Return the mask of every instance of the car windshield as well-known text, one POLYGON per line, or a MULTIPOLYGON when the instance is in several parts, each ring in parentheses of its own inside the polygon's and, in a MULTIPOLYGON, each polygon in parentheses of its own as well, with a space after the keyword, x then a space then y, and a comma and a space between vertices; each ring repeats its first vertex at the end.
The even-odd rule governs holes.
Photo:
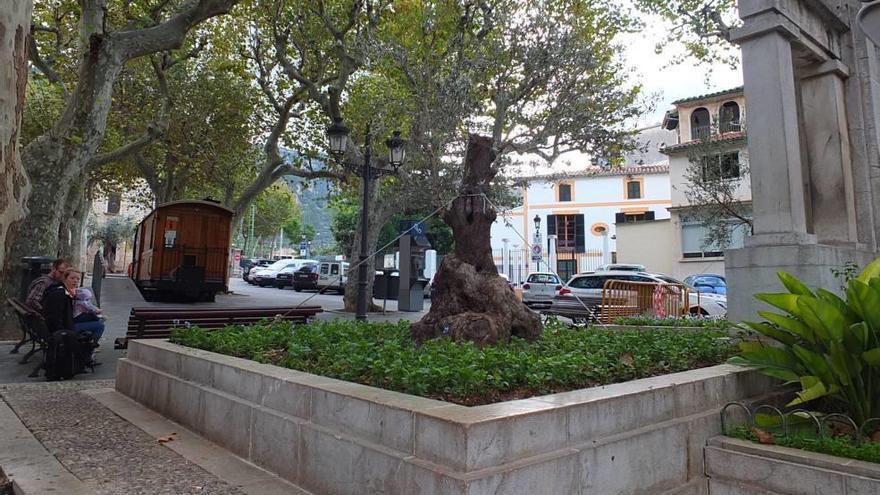
POLYGON ((536 283, 557 284, 559 283, 558 279, 555 275, 549 274, 531 274, 526 281, 529 283, 536 283))

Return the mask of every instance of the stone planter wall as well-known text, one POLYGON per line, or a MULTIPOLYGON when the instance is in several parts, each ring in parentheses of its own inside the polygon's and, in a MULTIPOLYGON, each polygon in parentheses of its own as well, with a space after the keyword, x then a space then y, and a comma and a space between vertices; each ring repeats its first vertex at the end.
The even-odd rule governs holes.
POLYGON ((703 448, 708 439, 720 433, 719 410, 726 402, 762 396, 773 388, 773 382, 757 373, 726 365, 617 384, 477 407, 467 407, 364 386, 152 340, 130 342, 128 358, 119 361, 116 386, 119 391, 263 467, 316 494, 471 494, 666 494, 706 494, 708 485, 703 468, 703 448))
POLYGON ((747 441, 725 437, 712 438, 706 449, 706 472, 710 479, 710 488, 712 495, 868 495, 880 493, 880 468, 877 464, 771 445, 762 445, 747 441))

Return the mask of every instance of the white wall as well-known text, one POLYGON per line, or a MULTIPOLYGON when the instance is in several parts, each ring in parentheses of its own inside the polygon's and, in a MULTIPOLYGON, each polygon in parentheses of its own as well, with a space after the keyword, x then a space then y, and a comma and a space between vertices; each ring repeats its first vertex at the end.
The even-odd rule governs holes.
MULTIPOLYGON (((527 249, 526 239, 531 243, 535 230, 533 218, 537 215, 541 218, 541 230, 544 251, 546 252, 547 226, 547 215, 574 214, 583 214, 585 226, 585 250, 590 251, 601 251, 603 247, 603 236, 591 234, 591 227, 596 224, 606 224, 609 230, 611 251, 616 251, 615 232, 615 215, 621 211, 642 209, 654 212, 656 219, 669 219, 670 193, 669 174, 635 174, 631 177, 643 179, 642 198, 631 200, 625 199, 625 183, 627 176, 621 175, 580 177, 569 179, 573 186, 571 202, 557 202, 556 182, 543 180, 531 182, 524 194, 524 206, 514 209, 505 216, 500 214, 491 229, 492 247, 497 256, 496 264, 501 264, 500 254, 504 247, 503 239, 508 239, 507 249, 527 249)), ((529 270, 535 270, 535 263, 529 263, 529 270)))
POLYGON ((670 218, 657 221, 617 225, 617 263, 632 263, 645 265, 649 271, 671 275, 674 271, 676 255, 673 249, 673 231, 670 218))

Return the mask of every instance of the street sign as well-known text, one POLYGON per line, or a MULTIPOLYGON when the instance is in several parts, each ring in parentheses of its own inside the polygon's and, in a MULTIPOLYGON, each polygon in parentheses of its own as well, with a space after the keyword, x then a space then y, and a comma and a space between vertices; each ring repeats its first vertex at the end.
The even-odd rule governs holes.
POLYGON ((299 245, 299 250, 301 251, 305 251, 307 248, 307 244, 305 241, 301 241, 299 245))
POLYGON ((240 261, 241 259, 241 252, 236 252, 234 258, 236 262, 240 261))
POLYGON ((536 243, 531 246, 531 261, 542 261, 542 248, 541 244, 536 243))

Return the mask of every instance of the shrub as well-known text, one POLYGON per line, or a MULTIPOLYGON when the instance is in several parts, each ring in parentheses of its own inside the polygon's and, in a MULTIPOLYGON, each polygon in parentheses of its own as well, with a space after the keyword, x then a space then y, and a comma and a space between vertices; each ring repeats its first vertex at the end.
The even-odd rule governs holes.
POLYGON ((766 322, 745 324, 749 327, 781 345, 766 345, 760 342, 742 342, 740 355, 731 359, 732 363, 754 367, 767 374, 801 386, 800 390, 790 406, 807 403, 820 398, 828 398, 838 403, 860 425, 870 418, 880 416, 880 258, 871 264, 857 277, 849 281, 846 288, 846 300, 824 289, 811 290, 792 275, 783 272, 778 275, 788 293, 758 294, 756 298, 780 310, 785 314, 762 311, 757 312, 766 322))
POLYGON ((618 325, 641 326, 666 327, 686 327, 709 328, 720 330, 725 330, 731 325, 726 319, 698 318, 659 318, 644 316, 636 317, 619 317, 613 322, 618 325))
POLYGON ((569 328, 555 321, 549 322, 540 341, 528 342, 514 337, 508 344, 478 348, 470 343, 455 343, 448 339, 434 339, 416 348, 409 336, 409 323, 368 323, 337 320, 294 326, 282 322, 250 326, 231 326, 215 332, 194 328, 176 330, 171 340, 180 344, 382 388, 474 405, 623 381, 721 363, 736 350, 724 333, 712 330, 685 332, 662 330, 651 332, 569 328))

